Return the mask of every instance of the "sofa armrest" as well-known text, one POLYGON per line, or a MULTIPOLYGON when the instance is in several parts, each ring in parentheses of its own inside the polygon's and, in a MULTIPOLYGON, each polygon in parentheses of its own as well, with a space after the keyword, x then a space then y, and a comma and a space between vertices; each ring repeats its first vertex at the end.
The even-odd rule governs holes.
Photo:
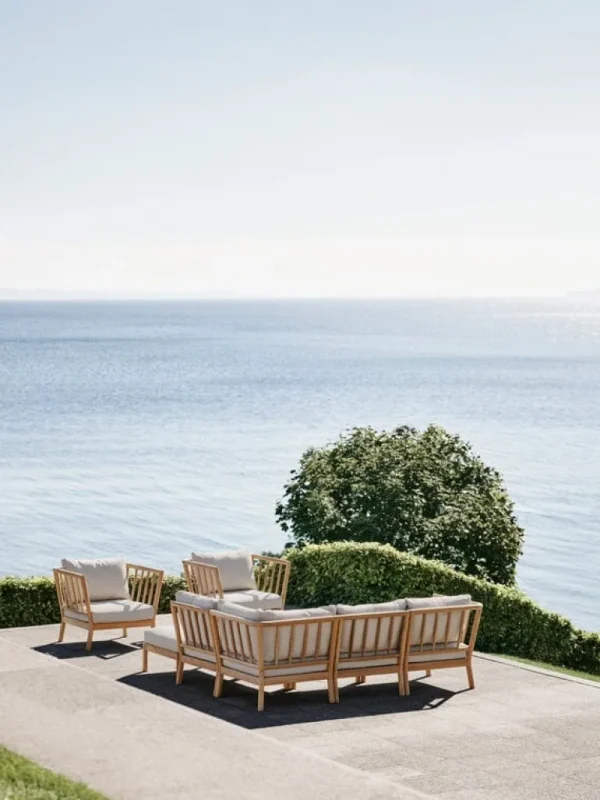
POLYGON ((281 597, 281 607, 284 609, 287 592, 291 568, 291 564, 290 560, 255 554, 253 554, 252 558, 255 564, 255 577, 258 590, 276 594, 281 597))
POLYGON ((128 563, 127 568, 131 599, 138 602, 154 606, 155 614, 157 613, 163 583, 164 571, 149 567, 128 563))
POLYGON ((86 577, 80 573, 56 567, 53 571, 59 606, 62 620, 64 612, 68 610, 82 614, 86 614, 89 621, 92 621, 92 613, 88 586, 86 577))

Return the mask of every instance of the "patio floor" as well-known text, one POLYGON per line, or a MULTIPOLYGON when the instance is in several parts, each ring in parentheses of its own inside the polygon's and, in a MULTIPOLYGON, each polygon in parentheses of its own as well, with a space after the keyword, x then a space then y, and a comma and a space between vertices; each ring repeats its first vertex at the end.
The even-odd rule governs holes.
MULTIPOLYGON (((247 732, 260 733, 260 750, 265 752, 263 735, 274 741, 274 748, 286 744, 286 760, 279 770, 280 798, 296 796, 285 784, 289 764, 317 755, 307 768, 306 781, 323 759, 347 768, 338 774, 375 779, 371 796, 363 785, 361 797, 434 797, 443 800, 530 800, 597 800, 600 796, 600 685, 550 674, 482 656, 475 661, 476 691, 467 691, 464 670, 441 671, 426 679, 415 672, 409 699, 399 697, 395 680, 370 678, 365 685, 342 683, 340 705, 328 705, 324 684, 308 683, 289 693, 276 688, 268 692, 264 714, 256 712, 256 691, 238 682, 226 682, 222 699, 212 699, 212 676, 187 668, 183 686, 174 685, 173 661, 150 654, 150 672, 141 675, 140 631, 128 639, 109 640, 110 633, 99 634, 91 655, 84 652, 80 631, 67 627, 66 643, 56 644, 57 625, 44 627, 0 630, 0 641, 26 648, 30 656, 44 654, 46 663, 75 666, 91 676, 107 678, 138 691, 127 693, 128 703, 142 697, 160 698, 169 714, 183 713, 198 726, 209 728, 217 720, 245 733, 247 743, 255 738, 247 732)), ((15 681, 3 683, 0 673, 0 701, 10 713, 10 690, 14 693, 15 681)), ((27 684, 33 692, 37 671, 25 665, 27 684)), ((102 690, 107 681, 90 681, 88 691, 102 690)), ((234 748, 229 756, 232 770, 237 756, 234 748)), ((305 795, 317 796, 306 784, 305 795)), ((233 790, 217 796, 235 797, 233 790)), ((188 797, 183 791, 169 796, 188 797)))

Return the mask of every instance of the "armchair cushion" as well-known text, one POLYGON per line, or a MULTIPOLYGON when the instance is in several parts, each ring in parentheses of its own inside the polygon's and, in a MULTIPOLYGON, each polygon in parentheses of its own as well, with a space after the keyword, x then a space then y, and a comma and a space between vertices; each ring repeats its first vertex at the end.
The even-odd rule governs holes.
MULTIPOLYGON (((114 623, 116 628, 123 623, 150 620, 154 619, 155 613, 153 606, 133 601, 128 600, 97 601, 91 603, 92 618, 94 623, 114 623)), ((65 609, 64 613, 65 617, 69 617, 83 621, 88 621, 87 615, 70 609, 65 609)))
POLYGON ((90 601, 109 600, 120 600, 129 598, 129 590, 126 562, 119 559, 96 559, 90 560, 62 559, 61 565, 63 569, 83 574, 87 581, 90 601))
POLYGON ((174 627, 165 625, 165 626, 149 629, 144 632, 144 642, 157 647, 177 652, 177 642, 174 627))
POLYGON ((262 592, 256 589, 249 589, 247 590, 240 590, 236 592, 224 592, 224 601, 256 609, 281 609, 281 596, 273 593, 266 592, 262 592))
POLYGON ((247 550, 242 550, 219 552, 192 552, 191 560, 218 567, 223 592, 250 589, 257 589, 254 577, 254 569, 251 555, 247 550))
POLYGON ((359 614, 379 613, 395 611, 402 611, 407 609, 405 598, 392 601, 380 603, 353 605, 338 604, 336 607, 336 612, 338 615, 359 614))
POLYGON ((465 659, 469 647, 463 643, 451 642, 447 644, 450 651, 446 649, 444 644, 438 644, 435 648, 429 647, 425 647, 421 650, 416 647, 411 647, 408 659, 408 663, 418 663, 436 661, 456 660, 465 659), (437 652, 445 650, 447 652, 437 652))
POLYGON ((451 596, 441 595, 435 595, 431 597, 419 598, 406 598, 406 607, 411 610, 414 609, 429 609, 450 606, 460 606, 469 605, 472 601, 471 595, 466 594, 462 595, 451 596))

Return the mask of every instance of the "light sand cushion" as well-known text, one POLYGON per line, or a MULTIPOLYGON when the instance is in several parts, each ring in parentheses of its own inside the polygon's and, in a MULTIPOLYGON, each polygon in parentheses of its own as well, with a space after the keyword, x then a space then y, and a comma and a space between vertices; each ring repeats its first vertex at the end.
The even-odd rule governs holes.
MULTIPOLYGON (((290 657, 294 659, 307 658, 326 658, 329 651, 333 625, 325 621, 322 625, 277 626, 267 627, 263 630, 263 648, 265 664, 287 661, 290 657)), ((257 610, 222 601, 219 604, 219 611, 254 622, 262 622, 333 617, 336 611, 335 606, 320 607, 311 609, 279 610, 257 610)), ((239 632, 234 627, 234 636, 238 651, 250 655, 254 661, 258 660, 258 632, 256 627, 247 628, 243 626, 239 632)))
POLYGON ((256 589, 253 564, 251 554, 245 550, 218 552, 192 552, 191 560, 218 567, 223 592, 227 592, 245 589, 256 589))
POLYGON ((435 642, 454 641, 461 640, 465 632, 462 628, 467 619, 467 615, 460 611, 452 612, 451 607, 471 605, 471 595, 459 595, 457 596, 436 596, 428 598, 407 598, 407 607, 412 611, 425 610, 448 609, 447 613, 443 611, 439 614, 436 628, 435 614, 424 615, 416 613, 411 614, 411 627, 409 645, 428 644, 432 643, 435 634, 435 642))
POLYGON ((388 667, 390 666, 400 668, 399 658, 399 654, 395 656, 376 658, 374 657, 356 660, 340 660, 338 663, 338 671, 341 672, 344 670, 356 670, 361 668, 380 667, 388 667))
POLYGON ((263 592, 256 589, 242 590, 235 592, 224 592, 224 601, 257 609, 281 609, 281 596, 273 593, 263 592))
POLYGON ((91 601, 129 599, 129 591, 126 562, 119 559, 98 559, 90 560, 62 559, 61 564, 63 569, 83 574, 86 578, 91 601))
MULTIPOLYGON (((363 651, 376 653, 383 652, 399 652, 401 635, 404 624, 408 624, 406 617, 388 617, 380 618, 374 617, 354 621, 350 618, 342 623, 340 651, 341 656, 358 655, 363 651)), ((340 604, 336 606, 337 615, 368 614, 373 614, 405 610, 406 603, 404 599, 383 603, 365 604, 353 606, 340 604)))
POLYGON ((179 603, 190 605, 209 610, 216 609, 219 601, 215 598, 196 594, 183 590, 179 590, 176 594, 175 601, 179 603))
MULTIPOLYGON (((427 662, 466 659, 466 654, 468 650, 468 646, 463 643, 455 643, 449 643, 449 648, 453 648, 448 652, 438 652, 445 649, 445 644, 437 645, 434 649, 430 648, 421 650, 417 648, 415 652, 409 653, 409 663, 418 663, 427 662)), ((411 648, 413 651, 415 648, 411 648)))
POLYGON ((185 646, 184 646, 183 650, 185 655, 202 660, 211 662, 216 664, 216 657, 214 653, 208 650, 185 646))
MULTIPOLYGON (((124 623, 137 621, 152 620, 155 615, 153 606, 129 600, 113 600, 111 601, 97 601, 91 603, 92 617, 94 623, 115 623, 116 627, 124 623)), ((88 621, 87 615, 69 609, 65 609, 64 616, 83 621, 88 621)))
MULTIPOLYGON (((327 671, 327 664, 314 665, 310 665, 297 666, 277 667, 273 669, 269 669, 267 673, 268 677, 282 677, 294 675, 304 674, 323 673, 327 671)), ((259 676, 259 669, 257 665, 224 658, 223 661, 224 666, 243 673, 254 676, 259 676)))
POLYGON ((144 633, 144 642, 157 647, 177 652, 177 643, 175 631, 173 626, 160 626, 155 628, 146 630, 144 633))

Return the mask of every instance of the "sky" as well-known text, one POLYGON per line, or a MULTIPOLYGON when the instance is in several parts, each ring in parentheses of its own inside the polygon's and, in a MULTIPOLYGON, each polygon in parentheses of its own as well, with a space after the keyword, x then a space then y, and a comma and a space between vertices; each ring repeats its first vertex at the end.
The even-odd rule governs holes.
POLYGON ((0 292, 57 296, 368 297, 554 295, 600 287, 600 4, 595 0, 508 0, 504 2, 409 0, 168 0, 0 0, 0 292))

